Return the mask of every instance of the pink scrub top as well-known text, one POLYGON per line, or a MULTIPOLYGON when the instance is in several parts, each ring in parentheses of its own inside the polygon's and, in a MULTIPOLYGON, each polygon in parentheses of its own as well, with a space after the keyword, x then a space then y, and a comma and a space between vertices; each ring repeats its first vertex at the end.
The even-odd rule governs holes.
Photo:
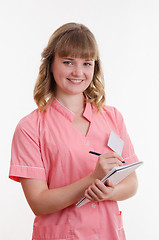
MULTIPOLYGON (((40 179, 47 181, 49 189, 59 188, 70 184, 90 174, 95 169, 98 157, 89 153, 90 150, 102 153, 106 153, 111 151, 107 145, 108 139, 111 131, 113 131, 125 142, 122 156, 127 162, 131 163, 138 160, 125 126, 122 115, 115 107, 105 106, 104 111, 100 111, 96 113, 95 108, 89 103, 87 103, 83 115, 90 123, 90 126, 86 136, 76 129, 72 123, 74 118, 74 114, 55 99, 54 99, 44 114, 37 109, 22 119, 17 126, 13 138, 11 156, 11 163, 9 177, 14 180, 20 182, 19 177, 27 178, 40 179)), ((74 204, 64 209, 51 214, 35 217, 33 229, 33 240, 92 240, 96 239, 103 240, 125 240, 125 235, 122 222, 122 217, 116 201, 104 201, 99 203, 90 202, 79 208, 74 204)))

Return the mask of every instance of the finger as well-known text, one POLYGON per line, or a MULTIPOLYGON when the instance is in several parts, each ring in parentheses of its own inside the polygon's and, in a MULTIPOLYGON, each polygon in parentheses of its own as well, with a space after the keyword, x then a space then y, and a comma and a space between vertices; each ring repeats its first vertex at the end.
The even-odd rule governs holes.
POLYGON ((87 196, 89 200, 94 201, 98 201, 101 199, 98 198, 98 194, 102 193, 98 191, 100 190, 97 190, 95 186, 93 185, 91 186, 86 190, 85 194, 86 198, 87 196))
POLYGON ((103 195, 103 193, 107 193, 106 188, 106 186, 98 179, 96 179, 94 183, 95 184, 91 186, 91 189, 99 199, 101 199, 101 195, 103 195))
POLYGON ((88 200, 93 201, 92 197, 91 197, 86 191, 84 195, 88 200))
POLYGON ((108 186, 103 183, 101 181, 100 183, 96 183, 98 184, 98 188, 99 188, 101 193, 102 194, 98 195, 98 197, 100 200, 101 201, 106 200, 108 195, 109 195, 110 191, 110 187, 106 187, 108 186))
MULTIPOLYGON (((104 167, 105 164, 113 165, 112 164, 116 166, 123 166, 123 163, 117 158, 112 158, 106 159, 102 158, 104 159, 100 159, 100 165, 101 163, 104 167)), ((112 165, 110 168, 112 169, 112 165)))
POLYGON ((106 195, 109 193, 109 189, 98 179, 96 179, 94 183, 94 184, 91 185, 89 189, 90 190, 89 193, 95 202, 96 201, 100 201, 105 200, 106 195))
POLYGON ((121 161, 117 158, 111 158, 107 160, 107 163, 111 164, 115 164, 121 166, 123 165, 122 161, 121 161))
POLYGON ((103 154, 99 157, 103 158, 104 156, 105 159, 112 158, 116 158, 120 161, 121 161, 122 163, 123 159, 120 155, 115 152, 108 152, 110 153, 103 154))
POLYGON ((108 179, 105 184, 107 184, 105 185, 112 188, 116 187, 115 186, 112 181, 108 179))
POLYGON ((103 167, 105 170, 105 174, 106 174, 114 168, 120 166, 117 164, 110 164, 105 167, 103 167))
POLYGON ((106 185, 101 181, 98 179, 96 179, 95 182, 95 186, 98 188, 99 192, 103 194, 103 193, 106 194, 108 193, 106 185))
POLYGON ((91 186, 90 185, 86 192, 93 200, 94 201, 98 201, 102 199, 103 199, 103 193, 100 189, 100 187, 99 189, 97 184, 96 186, 96 182, 101 181, 97 179, 96 180, 91 186))
POLYGON ((97 186, 101 193, 102 194, 98 195, 98 198, 101 200, 107 200, 105 199, 109 196, 110 192, 112 192, 114 189, 114 185, 112 181, 111 180, 107 180, 106 183, 101 182, 99 179, 96 179, 95 182, 96 186, 97 186))

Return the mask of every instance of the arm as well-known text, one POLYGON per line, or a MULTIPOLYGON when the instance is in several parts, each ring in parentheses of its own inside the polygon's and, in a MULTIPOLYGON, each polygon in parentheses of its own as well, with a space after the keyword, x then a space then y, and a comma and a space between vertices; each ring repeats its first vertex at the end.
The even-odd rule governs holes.
POLYGON ((70 185, 59 188, 53 189, 48 189, 48 187, 47 182, 43 180, 33 179, 21 178, 21 184, 23 188, 24 193, 29 204, 31 208, 35 215, 39 216, 40 215, 49 214, 67 207, 71 205, 75 202, 79 200, 84 194, 85 189, 91 184, 94 180, 91 175, 88 176, 70 185))
POLYGON ((85 191, 97 178, 102 179, 113 167, 122 165, 122 159, 117 153, 110 153, 104 154, 99 157, 95 170, 89 175, 69 185, 59 188, 53 189, 49 189, 46 181, 42 180, 32 179, 21 178, 21 182, 25 196, 31 208, 35 215, 40 215, 52 213, 59 210, 63 209, 71 205, 83 197, 85 191))
POLYGON ((110 195, 110 200, 119 201, 125 200, 135 195, 137 191, 138 186, 138 182, 137 177, 135 172, 134 172, 131 174, 121 182, 117 185, 116 186, 115 188, 114 186, 114 192, 113 190, 111 197, 110 195))
POLYGON ((102 201, 106 200, 121 201, 127 199, 131 197, 136 193, 138 185, 137 177, 135 172, 134 172, 127 177, 121 182, 115 186, 112 185, 110 181, 107 181, 107 185, 109 186, 105 186, 100 180, 96 179, 92 185, 85 191, 85 197, 92 201, 102 201))

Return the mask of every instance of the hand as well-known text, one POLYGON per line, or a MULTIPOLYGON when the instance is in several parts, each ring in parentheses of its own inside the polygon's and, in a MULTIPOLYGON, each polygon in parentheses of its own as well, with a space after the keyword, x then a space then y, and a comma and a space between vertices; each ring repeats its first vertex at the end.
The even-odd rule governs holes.
POLYGON ((123 162, 123 158, 121 156, 114 152, 109 152, 111 153, 102 154, 98 159, 98 163, 97 161, 96 167, 92 174, 91 174, 94 180, 96 179, 100 179, 100 180, 113 168, 117 166, 121 166, 123 165, 122 160, 123 162))
POLYGON ((110 199, 114 189, 114 186, 110 180, 107 180, 106 185, 106 186, 98 179, 96 179, 92 185, 88 187, 89 188, 85 191, 85 195, 84 195, 88 200, 97 202, 101 201, 108 200, 110 199))

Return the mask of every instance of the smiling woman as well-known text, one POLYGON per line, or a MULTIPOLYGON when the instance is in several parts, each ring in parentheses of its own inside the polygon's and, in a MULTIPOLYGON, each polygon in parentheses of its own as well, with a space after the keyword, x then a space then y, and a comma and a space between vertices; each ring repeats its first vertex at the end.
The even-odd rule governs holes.
POLYGON ((44 50, 42 54, 42 63, 40 67, 39 74, 35 87, 34 92, 34 98, 37 104, 41 111, 45 111, 46 108, 55 93, 55 87, 56 87, 54 75, 51 70, 54 59, 58 58, 65 59, 64 63, 67 65, 71 65, 76 66, 76 72, 79 71, 79 64, 75 64, 75 58, 80 58, 86 62, 83 62, 84 66, 92 65, 94 71, 91 83, 87 87, 84 92, 90 101, 96 105, 97 109, 101 109, 104 102, 105 102, 104 79, 102 72, 101 63, 100 61, 98 47, 94 36, 87 27, 81 24, 72 23, 68 23, 59 28, 54 32, 50 38, 47 46, 44 50))
POLYGON ((120 211, 119 212, 117 201, 126 199, 134 195, 137 189, 137 178, 135 173, 131 174, 120 183, 114 187, 109 181, 106 186, 100 181, 113 167, 122 165, 123 157, 130 163, 138 161, 124 123, 123 117, 116 108, 104 105, 105 97, 104 82, 97 45, 94 37, 88 28, 83 25, 74 23, 68 23, 56 30, 51 37, 47 46, 42 53, 42 61, 34 91, 34 98, 39 108, 24 117, 18 124, 13 137, 11 157, 10 178, 21 183, 25 195, 29 205, 36 216, 33 229, 33 240, 74 240, 87 240, 91 239, 110 240, 125 240, 125 236, 120 211), (124 148, 121 156, 111 150, 107 145, 111 131, 114 131, 124 142, 124 148), (92 201, 78 210, 76 204, 84 195, 92 201), (102 153, 99 157, 89 154, 89 150, 102 153))
POLYGON ((56 89, 54 93, 55 97, 58 98, 59 94, 62 98, 62 93, 75 94, 80 94, 84 92, 89 86, 93 78, 94 70, 94 60, 90 60, 90 61, 84 59, 78 58, 69 58, 71 57, 64 58, 60 57, 56 54, 53 62, 51 70, 54 77, 54 79, 56 83, 56 89))

